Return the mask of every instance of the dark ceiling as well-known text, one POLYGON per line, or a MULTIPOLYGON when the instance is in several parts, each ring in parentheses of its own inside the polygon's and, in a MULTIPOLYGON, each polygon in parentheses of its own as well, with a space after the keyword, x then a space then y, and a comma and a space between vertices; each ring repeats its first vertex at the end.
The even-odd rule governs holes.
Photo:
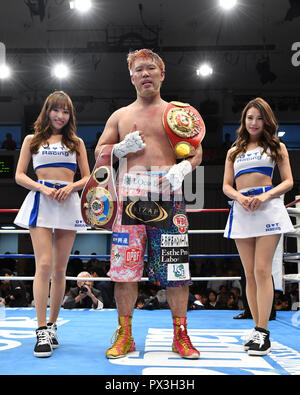
POLYGON ((129 49, 148 47, 158 51, 166 63, 166 78, 163 88, 167 94, 204 89, 240 92, 265 89, 273 92, 295 94, 299 92, 300 68, 292 65, 292 56, 298 56, 292 45, 300 40, 300 0, 239 0, 236 8, 230 12, 221 10, 217 0, 93 0, 93 10, 84 16, 70 9, 68 0, 11 0, 1 2, 0 25, 0 40, 6 45, 7 61, 14 70, 12 81, 1 82, 1 96, 38 94, 56 88, 63 88, 78 96, 109 98, 127 96, 129 88, 133 97, 135 93, 130 84, 125 55, 129 49), (51 75, 51 66, 62 59, 71 66, 72 74, 68 80, 58 83, 51 75), (195 74, 199 63, 204 60, 211 61, 215 73, 207 80, 202 80, 195 74))

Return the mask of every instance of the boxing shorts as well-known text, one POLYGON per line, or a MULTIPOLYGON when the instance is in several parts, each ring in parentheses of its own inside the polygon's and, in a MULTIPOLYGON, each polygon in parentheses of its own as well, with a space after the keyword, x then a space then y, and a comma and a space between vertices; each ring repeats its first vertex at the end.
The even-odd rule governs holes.
POLYGON ((151 172, 143 172, 139 173, 126 173, 119 184, 118 191, 119 202, 117 215, 113 230, 112 239, 111 262, 110 270, 108 274, 114 282, 139 282, 144 272, 144 256, 147 247, 147 261, 146 270, 150 281, 162 287, 174 287, 190 285, 188 227, 188 222, 185 210, 185 205, 182 195, 171 193, 166 201, 158 192, 158 182, 163 173, 151 172))

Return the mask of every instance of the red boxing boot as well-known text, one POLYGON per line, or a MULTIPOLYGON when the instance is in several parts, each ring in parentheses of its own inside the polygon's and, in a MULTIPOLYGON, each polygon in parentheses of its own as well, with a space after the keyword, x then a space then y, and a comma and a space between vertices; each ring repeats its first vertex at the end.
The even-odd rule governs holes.
POLYGON ((175 317, 174 319, 173 317, 174 335, 172 347, 172 351, 178 353, 181 357, 189 359, 198 359, 200 356, 200 352, 193 346, 189 337, 187 333, 187 326, 186 317, 179 318, 175 317))

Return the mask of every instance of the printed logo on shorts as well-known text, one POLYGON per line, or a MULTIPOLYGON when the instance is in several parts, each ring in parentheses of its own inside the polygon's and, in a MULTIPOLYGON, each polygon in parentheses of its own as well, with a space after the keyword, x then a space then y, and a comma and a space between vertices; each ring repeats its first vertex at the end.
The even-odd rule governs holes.
POLYGON ((172 263, 174 264, 185 263, 189 261, 189 248, 187 247, 162 247, 160 253, 160 262, 169 264, 172 263))
POLYGON ((271 224, 266 224, 265 231, 267 232, 278 231, 276 230, 280 231, 281 229, 280 224, 278 223, 275 223, 271 224))
POLYGON ((168 268, 167 279, 169 281, 178 281, 189 280, 190 278, 189 268, 188 263, 181 263, 177 264, 168 264, 168 268))
POLYGON ((188 220, 186 216, 187 215, 182 214, 178 214, 174 216, 173 221, 174 224, 178 229, 180 233, 185 233, 188 227, 188 220))
POLYGON ((134 200, 128 199, 123 201, 122 221, 122 225, 138 225, 145 224, 153 226, 164 229, 169 229, 171 226, 171 218, 169 214, 172 210, 173 206, 173 202, 165 201, 155 202, 157 201, 134 200))
POLYGON ((124 175, 123 182, 123 187, 131 188, 136 190, 143 191, 150 191, 158 193, 159 191, 159 177, 160 176, 151 174, 131 173, 127 173, 124 175))
POLYGON ((189 245, 188 236, 187 232, 186 234, 162 234, 161 237, 161 247, 188 247, 189 245))
POLYGON ((125 254, 125 265, 134 265, 139 263, 140 261, 141 254, 141 250, 137 248, 129 248, 131 249, 126 249, 125 254))
POLYGON ((126 244, 128 247, 129 243, 129 233, 113 232, 112 237, 112 243, 116 245, 121 245, 125 246, 126 244))
POLYGON ((122 258, 120 253, 117 248, 117 247, 113 248, 112 249, 112 262, 116 265, 120 265, 121 263, 121 258, 122 258))

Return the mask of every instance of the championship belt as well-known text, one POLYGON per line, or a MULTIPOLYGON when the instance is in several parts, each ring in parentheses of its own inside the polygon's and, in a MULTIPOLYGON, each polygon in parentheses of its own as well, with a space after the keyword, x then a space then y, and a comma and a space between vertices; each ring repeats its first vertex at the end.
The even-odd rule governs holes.
POLYGON ((172 101, 167 107, 163 115, 163 124, 169 139, 177 158, 184 158, 195 155, 195 151, 205 136, 205 125, 203 120, 198 111, 187 103, 172 101))
POLYGON ((91 175, 84 188, 81 195, 81 212, 83 219, 86 224, 95 228, 102 228, 108 230, 112 229, 115 219, 118 207, 118 201, 115 187, 114 170, 112 163, 112 156, 113 145, 108 145, 103 148, 98 157, 91 175))

